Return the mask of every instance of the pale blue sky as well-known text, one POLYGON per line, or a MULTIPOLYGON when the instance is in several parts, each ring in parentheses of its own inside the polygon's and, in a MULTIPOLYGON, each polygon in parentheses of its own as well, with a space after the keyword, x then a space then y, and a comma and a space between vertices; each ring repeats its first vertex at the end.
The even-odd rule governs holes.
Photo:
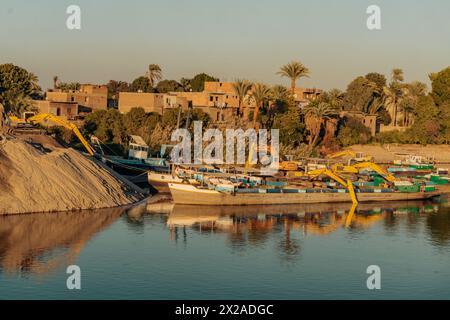
POLYGON ((226 80, 241 78, 276 83, 289 84, 275 74, 280 65, 295 59, 301 61, 311 69, 311 78, 298 83, 302 86, 313 86, 328 89, 334 87, 343 89, 355 77, 373 71, 388 74, 393 67, 403 67, 407 80, 427 81, 427 73, 438 71, 450 65, 450 1, 446 0, 313 0, 306 1, 300 0, 222 0, 130 0, 126 1, 106 0, 0 0, 0 63, 11 62, 25 67, 39 76, 42 86, 51 86, 53 74, 65 81, 104 83, 110 79, 130 81, 144 73, 149 63, 157 63, 162 67, 166 78, 190 77, 197 73, 206 72, 226 80), (66 28, 66 9, 69 4, 78 4, 82 10, 82 31, 71 31, 66 28), (366 27, 366 8, 372 4, 380 5, 382 12, 382 31, 369 31, 366 27))

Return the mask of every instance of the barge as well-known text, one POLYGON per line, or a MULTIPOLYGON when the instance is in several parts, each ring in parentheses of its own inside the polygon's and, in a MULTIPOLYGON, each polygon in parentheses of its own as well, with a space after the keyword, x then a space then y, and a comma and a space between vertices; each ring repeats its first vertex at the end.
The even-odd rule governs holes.
MULTIPOLYGON (((226 191, 200 187, 188 184, 183 184, 169 183, 169 187, 173 200, 175 204, 198 205, 246 206, 247 205, 269 205, 292 204, 320 203, 331 202, 352 202, 352 198, 348 189, 291 189, 287 188, 275 189, 263 189, 259 188, 249 189, 238 189, 226 191)), ((392 189, 383 189, 359 189, 355 190, 356 197, 359 202, 399 201, 412 200, 425 200, 440 195, 440 191, 423 191, 403 192, 392 189)))

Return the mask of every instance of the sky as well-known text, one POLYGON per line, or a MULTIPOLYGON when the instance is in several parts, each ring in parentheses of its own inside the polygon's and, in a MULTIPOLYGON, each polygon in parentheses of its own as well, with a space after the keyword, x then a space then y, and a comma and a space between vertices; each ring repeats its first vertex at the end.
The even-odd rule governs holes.
POLYGON ((203 72, 219 77, 223 82, 242 78, 274 84, 289 84, 288 80, 279 77, 276 73, 281 65, 293 60, 299 60, 311 70, 310 79, 300 79, 298 86, 345 89, 349 82, 356 77, 371 72, 379 72, 389 76, 391 69, 395 67, 404 69, 406 81, 420 80, 429 84, 428 74, 450 66, 450 0, 308 0, 225 0, 126 0, 0 0, 0 63, 14 63, 38 75, 42 88, 52 87, 52 77, 56 75, 64 82, 105 83, 110 79, 130 81, 144 74, 149 64, 154 63, 162 66, 164 78, 177 80, 203 72), (67 15, 66 8, 70 5, 78 5, 81 9, 81 30, 69 30, 66 26, 67 15), (381 8, 381 30, 368 30, 366 8, 374 4, 381 8))

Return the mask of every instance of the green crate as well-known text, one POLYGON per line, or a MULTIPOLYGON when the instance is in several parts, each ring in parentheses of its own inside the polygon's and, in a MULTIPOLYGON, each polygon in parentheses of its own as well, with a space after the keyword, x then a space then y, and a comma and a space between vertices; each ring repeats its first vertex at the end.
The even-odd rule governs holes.
POLYGON ((409 193, 419 192, 420 190, 420 186, 418 185, 412 185, 410 186, 397 186, 397 190, 400 192, 409 193))

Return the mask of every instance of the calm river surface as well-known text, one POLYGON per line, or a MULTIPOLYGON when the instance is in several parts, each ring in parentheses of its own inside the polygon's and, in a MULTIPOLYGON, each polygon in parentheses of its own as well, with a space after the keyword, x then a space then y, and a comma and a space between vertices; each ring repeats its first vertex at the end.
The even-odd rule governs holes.
POLYGON ((242 208, 174 206, 168 203, 143 205, 128 211, 118 209, 84 212, 0 217, 0 299, 317 299, 353 298, 358 299, 379 299, 450 298, 450 205, 442 202, 428 202, 390 203, 360 206, 355 215, 349 216, 349 204, 331 204, 300 206, 248 207, 242 208), (78 265, 81 269, 81 290, 67 290, 67 265, 78 265), (367 290, 366 281, 369 276, 366 272, 369 265, 378 265, 381 269, 381 290, 367 290))

